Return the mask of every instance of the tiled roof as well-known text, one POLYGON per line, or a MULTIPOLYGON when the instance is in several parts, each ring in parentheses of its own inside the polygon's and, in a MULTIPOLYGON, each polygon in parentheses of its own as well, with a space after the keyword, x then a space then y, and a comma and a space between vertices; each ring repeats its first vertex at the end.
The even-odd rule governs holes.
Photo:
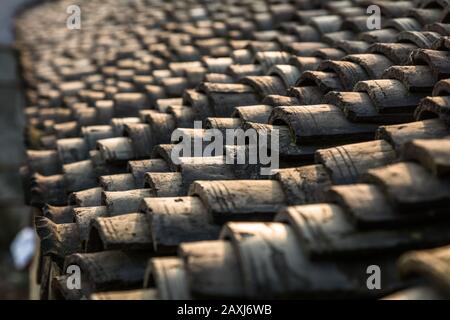
POLYGON ((442 296, 433 286, 413 287, 415 278, 402 275, 423 275, 438 283, 447 281, 445 250, 403 253, 450 244, 450 223, 448 216, 450 153, 450 81, 449 1, 285 1, 281 0, 171 1, 148 0, 121 2, 91 0, 82 2, 82 30, 64 29, 66 0, 37 5, 17 18, 17 32, 24 77, 27 83, 28 163, 21 169, 28 203, 36 209, 35 227, 40 238, 39 281, 42 299, 78 299, 84 296, 95 299, 288 298, 383 297, 412 285, 409 291, 387 297, 442 296), (202 137, 207 129, 240 129, 279 134, 280 169, 272 176, 263 176, 258 164, 228 164, 221 154, 195 159, 185 155, 178 164, 170 156, 176 142, 170 139, 174 130, 194 140, 202 137), (83 273, 82 290, 67 290, 65 267, 77 263, 83 273), (380 291, 367 288, 367 266, 378 265, 383 273, 380 291), (373 3, 381 9, 381 29, 368 30, 366 8, 373 3), (194 120, 202 120, 204 129, 194 129, 194 120), (400 256, 400 274, 396 265, 400 256))

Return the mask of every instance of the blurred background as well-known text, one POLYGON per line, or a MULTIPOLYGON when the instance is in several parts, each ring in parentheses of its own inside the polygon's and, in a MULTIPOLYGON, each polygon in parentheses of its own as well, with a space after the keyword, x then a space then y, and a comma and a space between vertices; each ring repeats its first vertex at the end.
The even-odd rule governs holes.
POLYGON ((14 47, 13 19, 16 12, 37 2, 28 0, 0 0, 0 272, 0 299, 28 299, 28 272, 15 267, 10 248, 17 234, 24 228, 29 225, 30 217, 30 210, 23 205, 23 200, 19 170, 24 161, 23 130, 24 121, 22 115, 22 109, 24 105, 23 90, 20 77, 20 72, 14 47))

